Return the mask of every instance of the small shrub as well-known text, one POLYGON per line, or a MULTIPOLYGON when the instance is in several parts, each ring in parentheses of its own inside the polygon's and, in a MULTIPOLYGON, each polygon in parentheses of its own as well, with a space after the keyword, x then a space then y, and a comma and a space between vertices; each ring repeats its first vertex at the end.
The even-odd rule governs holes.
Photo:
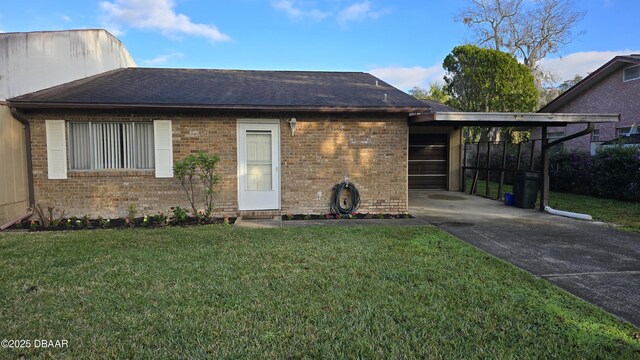
POLYGON ((220 177, 215 172, 216 165, 219 161, 218 155, 208 154, 202 151, 195 154, 191 154, 179 161, 176 161, 173 168, 175 177, 180 183, 187 196, 192 209, 192 213, 194 217, 198 217, 198 212, 196 206, 197 200, 195 199, 203 195, 198 194, 198 186, 194 182, 199 179, 203 189, 204 215, 207 219, 210 217, 213 210, 213 196, 215 193, 214 187, 219 181, 220 177))
POLYGON ((61 209, 56 208, 53 206, 46 206, 47 211, 45 212, 41 204, 37 204, 33 207, 36 215, 38 219, 38 222, 42 227, 47 228, 51 226, 56 226, 61 222, 65 215, 65 211, 61 209), (58 213, 57 217, 54 213, 58 213))
POLYGON ((110 222, 110 220, 109 219, 105 219, 101 216, 99 216, 97 220, 98 220, 98 225, 102 228, 107 228, 110 222))
POLYGON ((304 216, 304 220, 311 220, 311 218, 312 218, 310 214, 308 214, 304 216))
POLYGON ((126 219, 125 217, 125 222, 130 226, 134 226, 134 221, 136 217, 138 212, 136 204, 130 204, 128 209, 128 213, 126 219))
POLYGON ((157 214, 153 216, 154 222, 158 224, 159 225, 161 225, 165 223, 167 219, 167 216, 160 212, 157 213, 157 214))
POLYGON ((171 223, 177 225, 185 223, 188 218, 188 214, 186 210, 178 206, 171 208, 173 214, 171 219, 171 223))
POLYGON ((82 218, 82 223, 85 228, 89 228, 91 225, 91 220, 89 216, 85 214, 82 218))

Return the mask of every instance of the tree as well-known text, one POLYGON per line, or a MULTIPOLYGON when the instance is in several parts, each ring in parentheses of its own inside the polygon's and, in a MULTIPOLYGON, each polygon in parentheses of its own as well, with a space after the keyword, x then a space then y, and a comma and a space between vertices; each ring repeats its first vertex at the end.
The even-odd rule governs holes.
POLYGON ((572 40, 572 31, 576 24, 584 18, 586 12, 578 10, 575 0, 471 0, 471 5, 460 13, 457 18, 471 29, 475 37, 474 43, 484 47, 488 47, 507 52, 522 60, 525 65, 530 69, 536 80, 536 86, 540 89, 548 72, 541 68, 540 61, 548 55, 557 53, 572 40))
POLYGON ((527 67, 521 64, 512 56, 506 53, 496 50, 480 48, 472 45, 457 46, 444 60, 443 66, 446 72, 444 91, 451 97, 450 104, 461 111, 484 112, 528 112, 534 110, 537 100, 537 95, 533 78, 527 67))
POLYGON ((540 107, 544 107, 544 106, 569 89, 575 85, 583 79, 583 77, 579 75, 575 75, 573 79, 566 80, 559 85, 555 86, 546 86, 539 89, 539 99, 540 107))
POLYGON ((558 86, 559 93, 562 93, 566 91, 570 88, 572 87, 582 80, 584 78, 580 75, 576 74, 573 79, 567 80, 566 80, 558 86))
MULTIPOLYGON (((537 105, 538 97, 531 72, 525 65, 519 63, 513 56, 497 50, 482 48, 472 45, 462 45, 454 48, 444 60, 443 66, 446 72, 444 91, 450 96, 449 105, 462 111, 479 112, 531 112, 537 105)), ((506 129, 504 133, 509 141, 514 130, 506 129)), ((491 134, 484 132, 481 137, 485 141, 491 134)))
POLYGON ((449 100, 449 96, 444 90, 444 86, 440 84, 436 83, 429 83, 429 90, 419 87, 415 87, 409 90, 409 94, 413 96, 418 99, 425 100, 431 100, 439 102, 443 104, 447 103, 449 100))

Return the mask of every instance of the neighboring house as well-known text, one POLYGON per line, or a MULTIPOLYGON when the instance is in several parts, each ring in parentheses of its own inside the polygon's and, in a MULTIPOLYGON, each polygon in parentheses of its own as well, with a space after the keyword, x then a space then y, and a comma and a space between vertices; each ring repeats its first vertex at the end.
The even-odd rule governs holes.
POLYGON ((347 72, 272 71, 129 68, 113 71, 10 99, 8 105, 30 122, 33 179, 36 202, 57 206, 76 216, 124 216, 132 203, 143 213, 167 212, 174 206, 188 207, 187 199, 172 171, 173 162, 199 150, 219 155, 218 172, 221 178, 214 201, 217 215, 262 211, 272 214, 328 212, 332 187, 346 176, 358 187, 362 202, 360 212, 396 213, 408 210, 408 189, 460 189, 461 126, 412 126, 409 117, 449 109, 439 103, 420 101, 367 73, 347 72))
MULTIPOLYGON (((576 84, 538 111, 542 113, 620 113, 620 121, 616 123, 603 123, 597 125, 590 137, 582 137, 568 141, 564 145, 566 149, 590 152, 594 155, 598 146, 604 142, 610 141, 622 136, 627 136, 635 132, 640 123, 640 55, 629 55, 627 56, 617 56, 576 84)), ((550 140, 563 137, 577 132, 584 129, 584 125, 570 125, 566 127, 548 128, 548 136, 550 140)), ((540 138, 540 129, 533 132, 533 138, 540 138)))
POLYGON ((28 125, 13 117, 5 100, 20 95, 118 68, 136 66, 126 49, 119 40, 104 30, 69 30, 63 31, 25 32, 15 33, 0 33, 0 222, 0 226, 17 218, 26 213, 31 204, 29 197, 28 151, 26 139, 29 133, 28 125))

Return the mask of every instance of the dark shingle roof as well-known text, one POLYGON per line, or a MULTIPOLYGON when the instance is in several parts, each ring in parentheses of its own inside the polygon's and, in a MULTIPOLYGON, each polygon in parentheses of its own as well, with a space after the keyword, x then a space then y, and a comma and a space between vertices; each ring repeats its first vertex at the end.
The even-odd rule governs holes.
POLYGON ((457 112, 458 110, 452 107, 446 105, 434 100, 430 100, 426 99, 427 100, 421 100, 424 102, 428 105, 430 106, 430 111, 433 112, 457 112))
POLYGON ((127 68, 113 71, 10 99, 10 105, 19 108, 40 107, 53 108, 74 107, 78 108, 149 107, 203 108, 267 110, 272 109, 344 110, 403 111, 414 110, 425 111, 429 105, 395 88, 370 74, 358 72, 267 71, 149 68, 127 68))

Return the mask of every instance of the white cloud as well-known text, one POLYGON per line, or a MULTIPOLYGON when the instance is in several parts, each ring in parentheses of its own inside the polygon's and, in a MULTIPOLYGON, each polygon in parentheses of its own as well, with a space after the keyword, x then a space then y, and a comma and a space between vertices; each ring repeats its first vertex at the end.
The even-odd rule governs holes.
POLYGON ((159 30, 163 35, 171 37, 182 35, 191 35, 204 37, 216 42, 228 41, 232 40, 229 36, 219 31, 217 27, 212 25, 202 24, 192 22, 189 17, 183 14, 176 13, 174 9, 175 5, 172 0, 115 0, 112 2, 106 1, 100 2, 100 8, 102 9, 105 21, 109 26, 111 32, 118 34, 123 32, 122 28, 130 27, 149 30, 159 30))
POLYGON ((72 18, 67 15, 63 14, 61 16, 62 20, 64 20, 66 22, 71 22, 72 20, 72 18))
POLYGON ((171 53, 167 54, 162 54, 155 57, 153 59, 143 60, 142 63, 143 64, 147 66, 158 66, 163 65, 170 61, 170 60, 175 59, 181 58, 185 55, 181 53, 171 53))
POLYGON ((424 88, 427 88, 429 84, 434 82, 443 83, 443 77, 445 72, 441 65, 435 65, 430 67, 423 67, 419 66, 409 67, 394 67, 376 68, 369 71, 371 74, 400 89, 406 91, 416 86, 424 88))
POLYGON ((291 18, 295 20, 308 19, 319 21, 328 16, 330 14, 317 9, 303 9, 301 5, 292 0, 278 0, 276 1, 272 1, 272 6, 276 9, 284 12, 291 18))
POLYGON ((616 56, 621 55, 626 55, 634 53, 640 53, 640 50, 626 50, 616 51, 593 51, 572 53, 558 58, 546 58, 541 61, 542 66, 547 69, 551 70, 557 74, 560 83, 566 80, 573 79, 575 75, 586 76, 597 69, 616 56))
POLYGON ((353 3, 345 7, 337 7, 336 1, 332 1, 334 4, 331 10, 324 10, 317 7, 315 1, 293 0, 271 0, 272 7, 287 14, 292 20, 307 20, 320 21, 326 18, 333 18, 343 27, 350 22, 361 22, 365 20, 374 20, 389 12, 387 9, 375 10, 372 7, 371 1, 362 1, 353 3))
POLYGON ((371 9, 371 5, 370 1, 364 1, 355 3, 347 7, 342 10, 337 14, 336 19, 340 24, 344 25, 349 22, 360 22, 369 19, 375 20, 387 12, 386 10, 374 11, 371 9))

